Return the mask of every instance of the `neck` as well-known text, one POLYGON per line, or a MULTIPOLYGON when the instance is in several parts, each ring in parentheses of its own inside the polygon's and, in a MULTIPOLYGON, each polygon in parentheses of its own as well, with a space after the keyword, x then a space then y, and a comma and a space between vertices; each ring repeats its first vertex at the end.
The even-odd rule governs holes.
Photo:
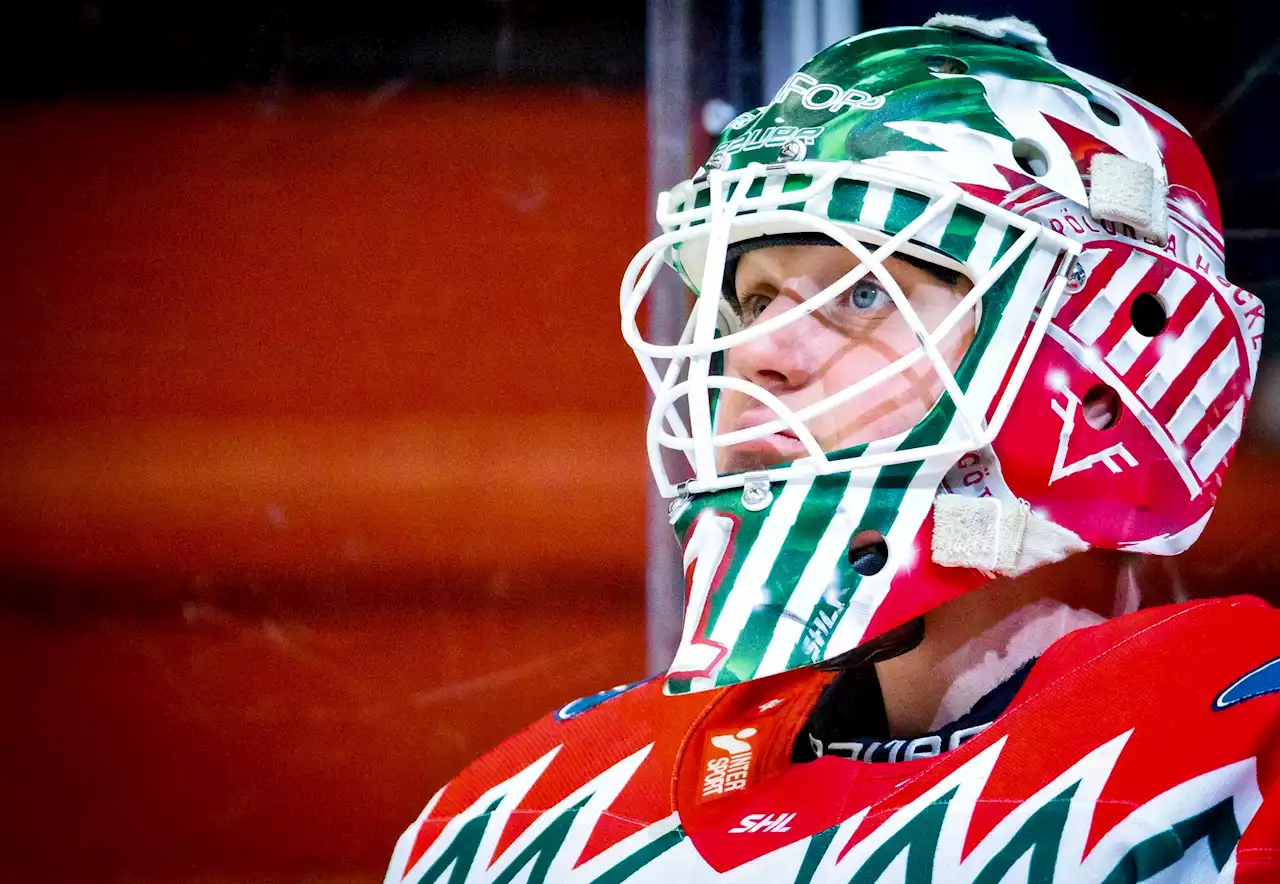
POLYGON ((895 737, 911 737, 941 726, 964 714, 980 697, 1067 632, 1080 627, 1100 622, 1113 614, 1120 558, 1106 551, 1088 551, 1013 579, 1002 579, 971 591, 925 614, 924 640, 913 651, 875 664, 891 734, 895 737))

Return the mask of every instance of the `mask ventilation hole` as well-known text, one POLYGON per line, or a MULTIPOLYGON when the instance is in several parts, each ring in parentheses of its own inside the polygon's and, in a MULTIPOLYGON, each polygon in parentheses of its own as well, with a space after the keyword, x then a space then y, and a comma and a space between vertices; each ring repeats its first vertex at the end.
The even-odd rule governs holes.
POLYGON ((1012 151, 1015 161, 1022 170, 1032 177, 1039 177, 1045 175, 1049 170, 1050 166, 1048 157, 1044 150, 1032 139, 1017 139, 1012 146, 1012 151))
POLYGON ((1121 407, 1119 396, 1113 388, 1105 384, 1097 384, 1086 393, 1081 405, 1081 410, 1086 423, 1095 430, 1109 430, 1116 425, 1120 417, 1121 407))
POLYGON ((968 65, 960 59, 949 56, 934 55, 925 58, 925 64, 928 70, 934 73, 956 75, 965 74, 968 70, 968 65))
POLYGON ((867 577, 877 574, 885 567, 888 559, 888 550, 883 535, 873 530, 864 530, 855 535, 849 546, 848 559, 853 570, 862 576, 867 577))
POLYGON ((1095 117, 1104 123, 1111 126, 1119 126, 1121 123, 1120 116, 1115 110, 1095 99, 1089 100, 1089 106, 1095 117))
POLYGON ((1131 304, 1130 317, 1133 328, 1140 334, 1151 339, 1160 334, 1167 325, 1167 313, 1163 303, 1156 294, 1149 292, 1143 292, 1138 295, 1131 304))

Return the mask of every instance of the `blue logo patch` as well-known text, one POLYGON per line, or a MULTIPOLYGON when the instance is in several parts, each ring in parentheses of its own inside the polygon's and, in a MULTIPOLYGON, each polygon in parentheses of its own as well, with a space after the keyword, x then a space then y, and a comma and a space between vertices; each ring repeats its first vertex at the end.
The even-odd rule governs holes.
POLYGON ((1276 658, 1262 665, 1243 676, 1222 692, 1214 701, 1214 709, 1223 709, 1241 702, 1270 693, 1280 692, 1280 658, 1276 658))
POLYGON ((560 721, 567 721, 584 713, 651 680, 651 677, 637 681, 621 685, 572 701, 555 712, 554 717, 560 721))

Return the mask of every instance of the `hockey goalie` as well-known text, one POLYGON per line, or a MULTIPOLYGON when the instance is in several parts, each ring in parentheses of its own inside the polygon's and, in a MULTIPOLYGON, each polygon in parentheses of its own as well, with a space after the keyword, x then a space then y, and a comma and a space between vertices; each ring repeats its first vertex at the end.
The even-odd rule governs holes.
POLYGON ((868 32, 825 49, 787 80, 770 104, 734 118, 696 174, 658 199, 659 236, 639 250, 620 284, 621 329, 653 391, 647 454, 683 552, 688 601, 681 644, 666 675, 569 703, 485 755, 438 792, 397 844, 386 881, 409 884, 484 882, 794 882, 798 884, 1280 882, 1280 613, 1249 596, 1170 603, 1142 563, 1184 551, 1204 529, 1235 447, 1256 374, 1263 310, 1257 298, 1226 280, 1218 199, 1201 153, 1178 122, 1143 99, 1055 60, 1037 30, 1020 21, 938 16, 926 25, 868 32), (662 275, 677 274, 690 296, 679 340, 651 340, 638 318, 662 275))

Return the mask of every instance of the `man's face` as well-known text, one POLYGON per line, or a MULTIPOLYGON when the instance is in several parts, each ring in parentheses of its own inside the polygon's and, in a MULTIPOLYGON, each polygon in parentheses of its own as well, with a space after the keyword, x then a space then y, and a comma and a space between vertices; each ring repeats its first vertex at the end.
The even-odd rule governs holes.
MULTIPOLYGON (((827 305, 759 339, 730 348, 725 355, 724 375, 756 383, 796 411, 838 392, 918 348, 914 333, 882 285, 869 273, 827 305)), ((733 280, 737 311, 744 326, 765 321, 820 293, 861 263, 855 255, 841 246, 793 245, 763 248, 747 252, 739 260, 733 280)), ((806 425, 826 453, 908 431, 926 415, 944 391, 943 383, 927 359, 921 359, 907 370, 810 420, 806 425)), ((888 258, 883 265, 902 290, 926 330, 933 331, 972 287, 963 276, 953 283, 901 258, 888 258)), ((716 463, 721 474, 763 469, 806 456, 806 448, 788 430, 718 450, 716 463)), ((723 391, 717 414, 718 432, 724 433, 769 423, 779 416, 744 392, 723 391)), ((974 337, 975 314, 969 310, 938 347, 950 370, 954 371, 974 337)))

